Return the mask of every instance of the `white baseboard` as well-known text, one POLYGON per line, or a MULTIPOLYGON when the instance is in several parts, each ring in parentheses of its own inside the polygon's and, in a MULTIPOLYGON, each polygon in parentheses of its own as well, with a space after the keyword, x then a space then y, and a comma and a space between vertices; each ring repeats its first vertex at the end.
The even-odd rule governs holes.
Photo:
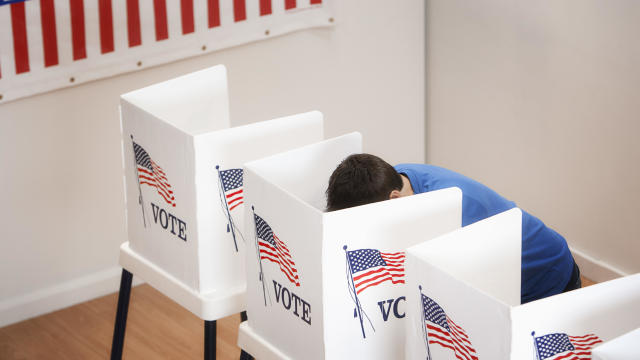
MULTIPOLYGON (((116 266, 111 268, 87 275, 62 283, 26 294, 0 301, 0 327, 4 326, 61 309, 105 295, 119 290, 122 267, 116 266)), ((143 282, 134 277, 133 286, 143 282)))
POLYGON ((581 275, 594 281, 598 282, 602 282, 625 276, 630 275, 603 261, 594 258, 581 251, 574 248, 570 248, 576 262, 580 269, 581 275))

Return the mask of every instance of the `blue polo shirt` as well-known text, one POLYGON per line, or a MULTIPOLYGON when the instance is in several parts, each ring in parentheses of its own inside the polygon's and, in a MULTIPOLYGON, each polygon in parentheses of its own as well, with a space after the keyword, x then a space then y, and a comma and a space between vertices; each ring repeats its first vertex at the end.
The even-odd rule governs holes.
MULTIPOLYGON (((522 210, 522 243, 521 302, 524 303, 560 293, 565 289, 571 277, 574 261, 565 239, 559 234, 546 226, 542 221, 522 210)), ((462 191, 462 227, 478 221, 516 207, 515 203, 506 199, 494 191, 482 184, 458 173, 437 166, 422 164, 400 164, 394 167, 398 172, 407 176, 415 193, 420 193, 452 187, 459 187, 462 191)))

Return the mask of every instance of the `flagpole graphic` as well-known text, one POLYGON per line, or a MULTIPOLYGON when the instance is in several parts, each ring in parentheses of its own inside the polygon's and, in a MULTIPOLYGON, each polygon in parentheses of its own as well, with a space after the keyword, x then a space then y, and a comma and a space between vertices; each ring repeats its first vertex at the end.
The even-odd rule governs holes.
MULTIPOLYGON (((427 356, 426 360, 431 360, 432 358, 431 357, 429 343, 428 332, 426 326, 426 315, 423 306, 420 306, 420 310, 422 323, 421 326, 424 338, 423 341, 426 347, 427 351, 427 356)), ((422 304, 422 287, 423 286, 419 285, 420 300, 419 303, 422 304)))
POLYGON ((255 239, 256 251, 259 263, 260 268, 259 279, 262 283, 263 291, 263 295, 265 307, 267 306, 266 299, 266 292, 264 282, 264 275, 261 260, 260 250, 258 240, 258 227, 257 222, 255 222, 256 217, 255 210, 254 206, 252 206, 252 210, 254 217, 254 222, 256 231, 255 234, 255 239))
POLYGON ((236 228, 231 213, 235 208, 244 203, 243 198, 243 169, 238 169, 220 170, 220 166, 216 165, 219 181, 221 202, 223 203, 228 222, 227 227, 227 232, 231 232, 236 252, 238 252, 238 249, 236 237, 236 228))
POLYGON ((131 134, 130 134, 133 150, 134 166, 139 192, 139 196, 138 200, 142 210, 143 222, 144 227, 146 228, 146 219, 144 209, 144 204, 141 190, 139 173, 138 172, 138 162, 137 160, 135 143, 133 139, 133 135, 131 134))
POLYGON ((343 245, 343 249, 345 252, 348 275, 348 283, 349 289, 352 294, 355 304, 355 310, 357 313, 358 318, 359 316, 359 321, 361 328, 363 338, 366 338, 363 321, 362 314, 363 311, 358 298, 357 293, 353 279, 353 270, 351 266, 351 262, 349 261, 349 257, 347 249, 347 245, 343 245))

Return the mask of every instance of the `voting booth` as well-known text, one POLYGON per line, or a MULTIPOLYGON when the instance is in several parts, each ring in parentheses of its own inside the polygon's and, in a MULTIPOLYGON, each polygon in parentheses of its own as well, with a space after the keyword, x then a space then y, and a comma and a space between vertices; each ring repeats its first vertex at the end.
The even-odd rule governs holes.
POLYGON ((461 227, 461 207, 462 195, 459 189, 453 188, 331 212, 325 212, 325 193, 330 175, 340 162, 349 155, 362 152, 361 135, 353 133, 245 164, 245 233, 254 238, 247 245, 247 312, 250 320, 241 324, 238 342, 240 347, 259 359, 332 359, 363 358, 382 359, 403 358, 403 336, 406 313, 404 255, 405 248, 461 227))
POLYGON ((620 335, 638 326, 640 322, 640 277, 634 276, 603 283, 520 305, 521 230, 522 212, 515 208, 407 249, 407 270, 408 316, 406 336, 406 359, 428 358, 497 359, 527 359, 538 360, 590 356, 592 348, 603 341, 620 335))
POLYGON ((217 66, 121 95, 121 121, 128 241, 121 246, 120 263, 125 270, 140 277, 166 295, 204 320, 214 320, 244 310, 245 275, 244 254, 247 238, 244 233, 244 187, 242 166, 244 162, 323 140, 323 115, 316 111, 230 128, 226 69, 222 66, 217 66))
MULTIPOLYGON (((311 112, 229 129, 228 99, 225 67, 217 66, 122 95, 121 109, 129 243, 123 246, 123 265, 131 265, 127 262, 131 256, 137 256, 161 270, 161 275, 145 279, 155 286, 162 287, 158 281, 170 281, 194 293, 215 297, 237 296, 237 310, 244 308, 240 296, 244 291, 244 256, 245 238, 243 233, 244 211, 242 166, 243 162, 322 140, 322 113, 311 112)), ((215 311, 193 306, 178 296, 175 300, 199 316, 211 319, 229 314, 215 315, 215 311)))

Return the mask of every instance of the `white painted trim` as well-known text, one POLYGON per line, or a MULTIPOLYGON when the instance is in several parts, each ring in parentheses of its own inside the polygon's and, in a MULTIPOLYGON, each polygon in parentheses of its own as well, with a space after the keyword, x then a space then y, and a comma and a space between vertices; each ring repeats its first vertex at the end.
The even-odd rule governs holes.
MULTIPOLYGON (((119 287, 122 268, 118 266, 113 267, 77 278, 26 294, 0 301, 0 327, 58 310, 83 302, 118 291, 119 287)), ((133 286, 143 282, 134 278, 133 286)))
POLYGON ((571 252, 572 252, 575 260, 580 269, 581 275, 596 282, 602 282, 630 275, 630 274, 618 269, 611 265, 603 261, 594 258, 581 251, 571 247, 571 252))

